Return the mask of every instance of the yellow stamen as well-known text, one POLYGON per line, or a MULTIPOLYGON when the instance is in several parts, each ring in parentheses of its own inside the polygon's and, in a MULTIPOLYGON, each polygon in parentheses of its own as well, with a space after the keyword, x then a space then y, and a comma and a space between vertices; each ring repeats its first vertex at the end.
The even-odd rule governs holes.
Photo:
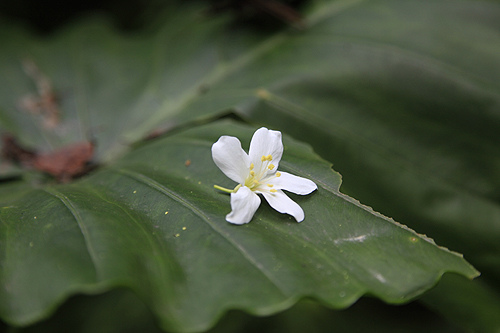
POLYGON ((272 164, 271 164, 267 167, 271 170, 273 170, 275 166, 272 164))
POLYGON ((253 170, 254 169, 254 165, 255 164, 251 163, 250 168, 250 170, 253 170))
POLYGON ((270 155, 269 155, 265 158, 269 161, 273 160, 272 159, 272 156, 270 155))
POLYGON ((267 157, 263 155, 261 158, 261 160, 263 163, 266 159, 267 161, 267 157))
POLYGON ((275 189, 271 189, 270 192, 275 193, 278 191, 275 189))
POLYGON ((256 180, 253 181, 254 184, 258 184, 259 182, 256 180))
POLYGON ((275 185, 271 184, 267 184, 268 187, 273 187, 275 185))
POLYGON ((252 177, 255 176, 255 171, 250 171, 250 174, 252 177))
POLYGON ((276 177, 280 177, 281 175, 281 173, 280 172, 276 172, 276 177))

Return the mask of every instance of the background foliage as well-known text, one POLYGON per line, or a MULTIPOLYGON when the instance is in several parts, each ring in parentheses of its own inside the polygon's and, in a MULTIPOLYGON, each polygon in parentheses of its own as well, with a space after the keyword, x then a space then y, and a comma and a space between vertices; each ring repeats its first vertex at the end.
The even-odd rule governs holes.
MULTIPOLYGON (((103 202, 118 202, 127 218, 147 221, 152 211, 164 209, 151 204, 151 195, 123 203, 116 195, 132 189, 130 175, 146 175, 189 199, 189 191, 199 191, 197 181, 216 182, 223 179, 212 166, 208 150, 210 141, 233 130, 247 144, 250 130, 262 125, 278 129, 297 140, 309 143, 324 160, 331 161, 344 178, 341 191, 430 237, 438 244, 459 252, 483 274, 473 281, 447 274, 437 286, 410 305, 395 307, 365 298, 347 310, 333 311, 307 300, 284 312, 268 318, 256 318, 234 310, 229 312, 213 331, 300 331, 301 326, 320 332, 334 328, 348 332, 372 329, 387 331, 423 331, 450 331, 494 332, 500 330, 499 265, 500 200, 499 107, 500 5, 492 1, 335 1, 290 2, 304 15, 305 28, 297 30, 297 22, 283 23, 255 7, 233 8, 228 13, 203 2, 166 3, 85 5, 87 10, 100 10, 105 16, 87 17, 79 10, 72 13, 48 7, 41 10, 29 4, 3 5, 4 20, 0 29, 1 117, 3 132, 14 132, 24 145, 47 151, 92 137, 97 142, 94 160, 103 166, 94 173, 71 185, 55 185, 49 177, 2 163, 2 279, 6 277, 17 254, 22 265, 14 266, 22 280, 44 280, 32 275, 38 264, 45 268, 48 262, 24 255, 30 249, 11 243, 12 229, 20 235, 61 242, 53 248, 66 248, 66 256, 49 251, 39 258, 57 257, 53 272, 68 272, 80 282, 72 291, 67 289, 35 319, 45 318, 70 294, 87 291, 98 296, 74 296, 51 318, 27 328, 3 327, 12 331, 96 331, 121 332, 142 330, 157 331, 159 306, 146 296, 149 286, 134 286, 137 296, 126 289, 131 282, 113 278, 96 285, 82 263, 73 261, 80 241, 67 236, 75 226, 60 225, 56 236, 44 230, 30 229, 37 224, 23 224, 27 231, 16 225, 34 211, 46 212, 57 223, 66 219, 47 194, 58 197, 67 207, 77 203, 72 212, 98 212, 115 216, 103 202), (64 118, 57 130, 44 129, 39 118, 20 112, 19 100, 37 89, 20 64, 28 56, 53 83, 64 118), (167 176, 154 169, 178 161, 167 176), (140 141, 151 133, 164 135, 152 143, 140 141), (12 18, 29 22, 31 31, 24 30, 12 18), (246 125, 215 121, 226 116, 246 125), (195 148, 181 149, 185 141, 196 140, 195 148), (86 203, 82 198, 91 195, 101 198, 86 203), (11 212, 12 202, 25 208, 11 212), (193 163, 189 170, 181 163, 189 159, 193 163), (51 15, 65 19, 48 20, 51 15)), ((436 266, 417 294, 429 288, 444 270, 475 274, 464 262, 449 264, 459 258, 435 247, 424 247, 440 258, 421 267, 436 266)), ((334 188, 340 184, 335 173, 327 174, 328 165, 294 140, 288 142, 290 156, 289 167, 309 172, 300 164, 303 159, 324 165, 323 171, 312 171, 313 177, 326 177, 334 188)), ((166 275, 175 280, 176 263, 153 251, 168 251, 170 239, 137 259, 148 269, 148 257, 165 259, 166 275)), ((47 295, 62 287, 67 276, 49 274, 47 295)), ((38 306, 36 301, 45 298, 23 287, 24 295, 15 301, 38 306)), ((290 306, 291 302, 265 311, 249 305, 237 306, 254 313, 269 314, 290 306)), ((87 231, 100 239, 113 238, 112 229, 92 233, 103 225, 98 223, 87 231)), ((373 288, 371 293, 389 302, 409 301, 410 293, 398 301, 373 288)), ((123 241, 114 260, 123 259, 132 239, 123 241)), ((136 263, 119 274, 137 275, 143 266, 136 263)), ((258 217, 278 219, 263 206, 258 217)), ((225 201, 213 215, 222 217, 229 206, 225 201)), ((340 308, 351 303, 329 302, 327 297, 321 301, 340 308)), ((169 328, 195 329, 170 321, 169 328)), ((400 280, 403 289, 411 285, 409 277, 400 280)), ((316 212, 314 201, 300 203, 316 212)), ((402 228, 386 245, 405 234, 402 228)), ((160 231, 172 239, 175 231, 160 231)), ((174 227, 189 221, 182 217, 174 227)), ((113 272, 105 265, 100 272, 113 272)), ((30 323, 35 317, 16 322, 30 323)), ((3 283, 2 292, 12 287, 3 283)))

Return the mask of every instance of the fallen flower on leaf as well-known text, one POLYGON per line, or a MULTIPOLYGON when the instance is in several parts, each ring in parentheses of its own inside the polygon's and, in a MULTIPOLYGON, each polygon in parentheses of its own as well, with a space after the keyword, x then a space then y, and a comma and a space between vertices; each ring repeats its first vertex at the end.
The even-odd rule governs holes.
POLYGON ((212 156, 215 163, 226 176, 239 184, 232 191, 214 184, 215 188, 231 194, 231 211, 226 217, 227 221, 236 224, 249 223, 261 202, 261 198, 256 194, 262 194, 272 208, 282 213, 290 214, 299 222, 304 221, 304 213, 301 207, 287 196, 282 190, 302 195, 308 194, 317 189, 316 184, 310 180, 284 172, 277 171, 283 152, 283 146, 280 132, 263 128, 257 129, 252 138, 248 155, 242 148, 240 142, 236 137, 226 136, 221 136, 217 142, 212 145, 212 156))

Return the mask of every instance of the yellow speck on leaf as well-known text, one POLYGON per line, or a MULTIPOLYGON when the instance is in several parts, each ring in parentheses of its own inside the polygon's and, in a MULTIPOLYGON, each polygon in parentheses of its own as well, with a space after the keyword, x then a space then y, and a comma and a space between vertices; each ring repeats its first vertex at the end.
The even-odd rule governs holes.
POLYGON ((165 214, 166 215, 170 212, 166 211, 165 214))
POLYGON ((176 235, 175 233, 175 237, 179 237, 180 235, 178 232, 176 235))
POLYGON ((270 98, 270 94, 267 90, 263 89, 258 89, 256 93, 258 97, 265 100, 269 100, 270 98))
POLYGON ((187 229, 184 225, 184 227, 182 227, 182 230, 186 230, 187 229))
POLYGON ((134 195, 137 191, 135 190, 133 191, 134 195))

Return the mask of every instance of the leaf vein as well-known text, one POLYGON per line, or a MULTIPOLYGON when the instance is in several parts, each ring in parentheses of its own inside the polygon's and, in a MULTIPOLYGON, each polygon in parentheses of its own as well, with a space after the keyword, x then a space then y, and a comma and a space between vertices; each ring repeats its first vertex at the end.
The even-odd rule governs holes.
POLYGON ((68 197, 62 193, 58 191, 52 187, 43 188, 43 191, 56 198, 62 202, 64 206, 68 209, 73 216, 82 234, 91 260, 93 264, 96 276, 96 280, 98 281, 102 280, 99 277, 99 273, 97 269, 97 257, 96 252, 90 240, 89 232, 83 222, 83 219, 68 197))
MULTIPOLYGON (((129 211, 117 203, 111 201, 107 199, 94 188, 86 186, 87 190, 92 191, 94 195, 98 197, 101 200, 107 203, 116 207, 126 214, 140 229, 141 231, 146 237, 150 245, 151 249, 159 248, 157 249, 163 249, 159 243, 152 241, 151 237, 144 227, 144 225, 140 223, 138 219, 133 216, 129 211)), ((154 256, 155 261, 157 262, 157 267, 161 268, 159 270, 161 275, 167 277, 172 277, 165 268, 158 256, 154 256)), ((158 279, 163 283, 168 280, 162 278, 158 279)), ((177 269, 181 268, 179 264, 175 263, 177 269)), ((165 257, 169 259, 173 257, 169 256, 165 257)))
POLYGON ((282 288, 277 281, 275 281, 270 272, 254 258, 248 252, 248 251, 233 240, 215 225, 208 216, 192 203, 184 199, 178 194, 152 179, 140 173, 131 170, 120 168, 122 169, 114 169, 116 172, 140 182, 152 188, 176 201, 192 211, 203 220, 215 231, 225 239, 242 254, 242 256, 264 276, 267 280, 271 282, 282 295, 288 298, 289 294, 285 291, 282 288))

